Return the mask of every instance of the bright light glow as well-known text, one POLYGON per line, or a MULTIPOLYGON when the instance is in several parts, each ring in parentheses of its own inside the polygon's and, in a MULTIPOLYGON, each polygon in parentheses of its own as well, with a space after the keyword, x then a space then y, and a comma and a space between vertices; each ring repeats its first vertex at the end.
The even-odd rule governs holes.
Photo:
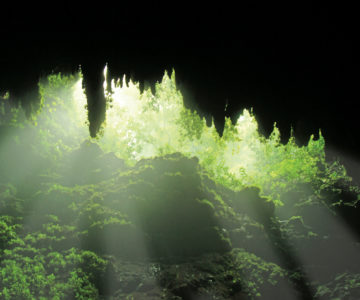
MULTIPOLYGON (((176 89, 175 71, 170 76, 165 72, 161 82, 156 83, 154 95, 149 88, 140 94, 139 84, 130 80, 127 85, 125 77, 111 81, 111 93, 108 92, 107 81, 107 65, 104 69, 104 90, 106 98, 108 99, 104 134, 95 141, 105 152, 112 152, 131 165, 142 159, 178 152, 189 157, 197 157, 202 165, 215 180, 234 189, 241 189, 247 185, 256 185, 261 187, 263 194, 269 196, 276 204, 281 204, 280 195, 292 185, 314 181, 318 173, 317 163, 324 159, 324 140, 322 136, 316 141, 311 138, 307 147, 298 147, 292 137, 286 145, 281 144, 279 131, 276 126, 268 139, 259 134, 256 120, 251 111, 244 109, 234 124, 226 117, 223 135, 221 138, 212 123, 210 127, 206 125, 206 121, 184 106, 182 94, 176 89)), ((82 75, 66 77, 60 74, 49 75, 47 82, 40 84, 40 93, 43 99, 42 110, 37 119, 40 134, 36 134, 39 144, 47 145, 38 150, 45 156, 63 155, 79 146, 84 139, 88 138, 86 99, 82 86, 82 75), (50 133, 45 136, 43 132, 50 133)))
POLYGON ((87 123, 88 118, 87 117, 87 108, 86 110, 87 105, 87 101, 85 93, 82 86, 82 76, 78 76, 80 77, 76 82, 73 87, 73 93, 72 102, 74 106, 76 113, 76 118, 80 127, 85 127, 87 123))
MULTIPOLYGON (((276 273, 282 273, 281 268, 272 262, 278 256, 283 257, 292 277, 296 279, 304 275, 304 281, 318 286, 316 293, 328 295, 334 292, 318 279, 323 277, 323 266, 335 282, 335 293, 346 275, 339 273, 352 268, 352 263, 358 260, 359 248, 356 240, 340 221, 335 208, 355 208, 359 198, 359 190, 346 190, 349 178, 341 165, 325 163, 324 142, 320 131, 318 141, 311 136, 307 146, 297 147, 293 136, 285 145, 280 143, 280 133, 275 124, 270 137, 266 138, 259 134, 257 122, 252 112, 245 109, 234 124, 226 117, 222 138, 216 131, 214 123, 209 127, 197 113, 185 108, 181 94, 176 88, 174 72, 170 77, 165 73, 162 81, 156 84, 154 96, 149 89, 140 94, 139 84, 130 81, 127 85, 125 77, 111 83, 112 92, 107 92, 107 67, 105 67, 103 89, 108 102, 104 135, 89 142, 87 120, 86 99, 82 86, 82 77, 53 74, 39 84, 41 99, 41 112, 29 121, 20 108, 9 106, 4 97, 0 98, 0 128, 6 133, 0 143, 0 205, 22 214, 22 201, 29 203, 31 213, 24 216, 19 225, 27 229, 21 233, 23 240, 16 238, 18 229, 7 224, 11 218, 0 218, 0 229, 5 235, 0 244, 8 238, 12 243, 8 250, 0 249, 0 258, 12 257, 14 260, 2 259, 0 281, 3 285, 13 279, 16 292, 20 292, 18 279, 23 269, 19 260, 23 258, 26 267, 34 265, 34 272, 44 282, 51 277, 29 261, 40 262, 47 250, 51 251, 46 259, 56 256, 59 265, 64 266, 63 251, 55 254, 52 242, 67 244, 66 238, 76 250, 86 244, 80 241, 92 240, 98 246, 100 240, 103 247, 115 250, 124 243, 119 234, 130 235, 142 216, 149 220, 148 225, 159 215, 167 218, 169 214, 160 207, 168 206, 168 191, 150 182, 158 191, 144 195, 133 195, 134 183, 137 190, 141 190, 147 174, 143 173, 137 180, 142 165, 124 171, 122 162, 110 155, 104 155, 99 146, 106 152, 112 152, 131 165, 142 159, 178 152, 189 157, 197 156, 203 169, 197 175, 207 197, 213 200, 193 198, 207 211, 205 215, 212 219, 217 214, 218 223, 211 222, 211 229, 223 229, 240 247, 248 242, 248 249, 240 251, 240 271, 247 268, 249 272, 243 276, 243 281, 254 295, 259 295, 257 289, 263 282, 253 282, 264 278, 256 270, 262 269, 268 281, 276 273), (258 189, 248 189, 229 195, 223 185, 237 191, 248 185, 260 187, 262 194, 279 206, 274 208, 258 195, 258 189), (269 263, 250 253, 254 247, 270 255, 269 263), (45 241, 46 235, 52 247, 38 249, 45 241), (143 211, 131 208, 133 201, 143 207, 143 211), (33 251, 41 256, 26 256, 33 251), (316 267, 320 260, 324 265, 320 268, 316 267), (340 182, 345 190, 336 188, 340 182), (255 195, 246 194, 250 190, 255 191, 255 195), (246 205, 237 207, 243 199, 246 205), (44 217, 48 219, 47 223, 39 221, 44 217), (68 222, 69 214, 76 217, 68 222), (21 190, 19 199, 15 189, 21 190), (207 180, 207 174, 214 182, 207 180), (237 197, 244 191, 243 197, 237 197), (256 213, 261 215, 258 221, 256 213)), ((189 173, 182 170, 173 174, 164 172, 168 179, 174 179, 180 190, 174 194, 179 204, 184 201, 183 189, 188 189, 188 181, 182 181, 189 173)), ((131 248, 147 259, 148 243, 139 236, 131 248)), ((288 299, 294 298, 287 281, 280 285, 281 295, 288 299)), ((346 295, 348 286, 355 290, 357 274, 346 274, 352 281, 343 287, 346 295)), ((185 214, 201 220, 202 216, 186 206, 185 214)), ((84 256, 101 263, 100 259, 88 252, 84 256)), ((359 224, 349 213, 349 224, 359 224)), ((51 279, 46 286, 61 286, 51 279)), ((27 288, 27 277, 19 282, 27 288)), ((162 170, 151 177, 161 178, 162 170)), ((4 287, 0 292, 0 296, 8 293, 4 287)), ((150 163, 147 170, 158 168, 150 163)), ((187 160, 177 155, 179 162, 187 160)), ((161 244, 165 237, 160 232, 161 244)), ((351 165, 358 164, 348 158, 351 165)), ((192 161, 193 166, 198 167, 196 162, 192 161)), ((93 299, 97 295, 85 297, 93 299)), ((172 223, 181 227, 177 221, 172 223)))
MULTIPOLYGON (((99 144, 105 152, 114 152, 119 157, 132 164, 141 159, 170 153, 179 152, 190 157, 194 156, 198 157, 201 164, 216 178, 224 184, 237 182, 233 188, 240 188, 244 185, 261 185, 264 194, 271 196, 279 203, 279 196, 281 185, 275 187, 274 183, 277 179, 287 177, 294 182, 304 181, 311 181, 317 172, 316 162, 321 159, 323 148, 323 139, 321 135, 318 141, 310 140, 309 147, 300 148, 296 146, 292 137, 287 145, 280 144, 280 132, 274 125, 274 131, 267 140, 259 134, 256 120, 252 113, 245 108, 234 125, 229 118, 225 119, 224 133, 221 138, 217 132, 213 123, 211 127, 206 126, 206 119, 201 119, 196 112, 192 112, 184 106, 182 96, 176 87, 174 71, 170 78, 165 71, 162 81, 156 84, 154 96, 149 89, 140 94, 139 84, 131 81, 126 85, 125 75, 120 86, 120 79, 111 82, 112 92, 108 106, 104 136, 99 140, 99 144), (304 164, 295 163, 291 156, 295 155, 304 158, 304 164)), ((107 71, 105 67, 104 76, 106 77, 107 71)))
POLYGON ((171 152, 176 152, 176 148, 180 151, 180 136, 176 129, 178 128, 176 122, 180 117, 180 113, 183 108, 181 94, 175 90, 174 78, 170 79, 165 73, 162 83, 158 83, 156 95, 152 95, 150 90, 146 90, 143 94, 140 93, 139 84, 130 81, 127 86, 125 75, 122 79, 122 87, 120 84, 120 80, 111 82, 112 88, 112 96, 108 106, 106 118, 106 125, 103 138, 99 140, 100 146, 106 151, 111 151, 116 153, 120 157, 131 163, 146 157, 151 157, 160 154, 163 149, 171 148, 171 152))

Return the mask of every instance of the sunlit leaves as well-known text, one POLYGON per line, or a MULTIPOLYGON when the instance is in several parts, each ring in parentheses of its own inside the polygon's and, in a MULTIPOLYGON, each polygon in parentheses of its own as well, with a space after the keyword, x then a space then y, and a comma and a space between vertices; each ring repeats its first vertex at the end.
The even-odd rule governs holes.
POLYGON ((319 172, 318 167, 320 163, 324 164, 324 140, 320 132, 318 141, 311 136, 307 147, 297 147, 293 135, 286 145, 280 143, 280 133, 275 123, 273 131, 268 139, 258 133, 258 125, 252 112, 245 109, 234 124, 229 118, 225 118, 224 134, 220 137, 214 126, 208 127, 204 119, 201 119, 196 111, 192 111, 184 106, 181 93, 176 87, 174 71, 170 78, 166 72, 161 82, 156 83, 154 95, 148 88, 141 94, 138 84, 131 81, 127 84, 124 76, 122 85, 118 82, 112 82, 112 93, 108 95, 109 100, 106 121, 105 134, 98 142, 102 149, 107 152, 113 152, 126 161, 131 165, 141 159, 178 152, 190 157, 194 156, 198 157, 201 165, 208 170, 213 179, 234 189, 240 189, 245 185, 256 185, 260 187, 265 195, 270 196, 275 203, 280 204, 280 194, 285 192, 295 184, 303 182, 312 182, 319 172))
MULTIPOLYGON (((111 82, 111 90, 104 84, 105 92, 108 102, 103 136, 94 141, 106 152, 113 152, 130 166, 142 159, 179 152, 189 157, 196 156, 201 164, 214 180, 233 189, 239 189, 247 185, 255 185, 261 188, 263 194, 270 197, 275 203, 281 205, 281 194, 285 193, 295 185, 301 183, 321 182, 320 177, 325 176, 329 182, 346 174, 326 165, 324 148, 326 144, 320 131, 318 140, 311 136, 307 146, 297 147, 293 134, 285 145, 280 142, 280 134, 275 122, 273 131, 267 139, 258 132, 258 125, 252 111, 244 109, 234 124, 230 118, 225 118, 223 136, 219 135, 213 124, 209 127, 196 111, 192 111, 184 106, 182 94, 176 87, 175 71, 169 76, 166 71, 161 81, 156 83, 154 95, 149 88, 140 93, 139 84, 125 79, 111 82)), ((20 109, 12 107, 7 124, 18 128, 26 126, 31 127, 34 133, 32 148, 41 155, 55 161, 78 147, 88 134, 86 126, 86 100, 81 84, 81 74, 66 76, 62 74, 52 74, 38 83, 41 97, 41 112, 36 119, 37 124, 26 122, 20 109)), ((3 103, 8 100, 1 100, 0 115, 10 108, 3 103)))
POLYGON ((124 82, 122 87, 118 84, 112 83, 113 91, 112 98, 107 111, 106 122, 106 126, 103 139, 99 140, 99 145, 106 151, 111 151, 116 153, 120 157, 126 160, 131 164, 142 158, 171 153, 175 152, 180 150, 179 143, 180 139, 176 122, 179 118, 179 114, 182 108, 182 99, 180 93, 175 90, 174 81, 174 77, 170 78, 165 74, 162 82, 156 84, 155 95, 152 95, 151 90, 146 90, 140 95, 139 86, 130 81, 127 86, 124 82))

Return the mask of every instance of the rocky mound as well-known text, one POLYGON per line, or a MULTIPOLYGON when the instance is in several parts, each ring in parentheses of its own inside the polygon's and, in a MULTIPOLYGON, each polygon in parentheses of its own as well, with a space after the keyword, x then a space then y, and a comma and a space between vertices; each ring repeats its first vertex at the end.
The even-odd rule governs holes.
MULTIPOLYGON (((358 275, 360 271, 357 265, 359 245, 339 230, 337 213, 318 196, 310 195, 305 199, 304 192, 287 196, 286 208, 275 208, 273 204, 260 196, 258 187, 250 187, 236 192, 215 183, 200 166, 196 158, 187 158, 178 153, 140 161, 132 168, 111 154, 103 154, 96 144, 84 143, 81 148, 65 157, 53 174, 46 177, 34 172, 31 189, 26 189, 4 182, 0 185, 0 253, 1 259, 0 296, 5 299, 21 298, 90 299, 279 299, 342 297, 355 300, 359 295, 358 275)), ((337 204, 339 194, 333 192, 328 198, 337 204)), ((348 190, 349 195, 347 208, 357 198, 348 190)))

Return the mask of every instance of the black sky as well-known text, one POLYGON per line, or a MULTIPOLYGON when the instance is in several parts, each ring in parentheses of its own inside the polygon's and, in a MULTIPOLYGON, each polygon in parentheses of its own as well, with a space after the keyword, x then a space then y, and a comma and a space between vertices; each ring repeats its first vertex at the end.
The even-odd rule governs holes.
POLYGON ((5 12, 1 21, 1 68, 7 72, 1 72, 0 80, 7 82, 19 77, 8 74, 22 72, 26 79, 27 70, 46 72, 70 65, 88 63, 109 63, 109 68, 118 76, 122 73, 130 74, 135 80, 150 81, 160 80, 165 69, 175 69, 179 86, 185 96, 186 103, 198 109, 205 116, 214 116, 220 132, 224 116, 235 118, 242 109, 252 107, 264 133, 269 134, 275 121, 280 128, 285 141, 288 137, 292 126, 300 142, 304 142, 321 128, 327 142, 357 157, 359 149, 357 141, 360 137, 358 122, 357 95, 358 76, 356 70, 358 60, 355 45, 357 19, 355 8, 340 4, 323 6, 302 2, 298 4, 236 5, 225 1, 214 3, 159 2, 155 1, 111 4, 104 1, 100 3, 90 2, 85 6, 66 2, 35 7, 33 3, 19 8, 14 5, 5 12), (224 108, 226 103, 230 105, 225 113, 224 108), (14 64, 16 71, 10 68, 14 64))

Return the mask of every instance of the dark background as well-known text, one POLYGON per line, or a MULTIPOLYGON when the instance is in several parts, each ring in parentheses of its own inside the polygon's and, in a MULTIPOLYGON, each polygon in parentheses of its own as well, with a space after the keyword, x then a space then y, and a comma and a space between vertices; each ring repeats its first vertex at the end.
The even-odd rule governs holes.
POLYGON ((357 161, 359 157, 358 94, 357 53, 355 49, 357 21, 355 8, 344 4, 278 4, 254 5, 221 1, 213 4, 194 2, 119 2, 115 5, 108 2, 90 3, 84 5, 65 2, 45 5, 23 4, 19 7, 15 4, 1 12, 0 88, 11 87, 18 90, 24 90, 33 86, 39 76, 53 71, 74 70, 80 65, 91 65, 96 71, 108 62, 111 74, 116 77, 126 74, 142 84, 146 81, 151 84, 161 79, 165 69, 170 70, 175 69, 178 86, 183 93, 186 105, 196 109, 210 121, 212 115, 220 133, 223 128, 224 116, 230 116, 234 121, 243 108, 252 108, 259 123, 261 132, 268 136, 276 122, 282 134, 282 141, 287 142, 291 126, 300 145, 308 141, 310 134, 317 134, 320 127, 325 138, 329 155, 340 156, 353 176, 357 171, 357 161))

